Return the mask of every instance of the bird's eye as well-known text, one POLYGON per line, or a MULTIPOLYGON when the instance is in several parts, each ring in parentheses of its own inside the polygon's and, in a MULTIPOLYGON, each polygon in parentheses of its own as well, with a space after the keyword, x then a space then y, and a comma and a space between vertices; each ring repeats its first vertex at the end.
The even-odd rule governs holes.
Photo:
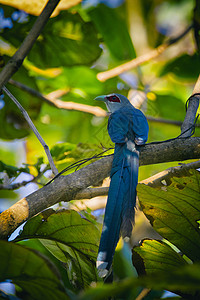
POLYGON ((105 97, 107 98, 109 102, 119 102, 120 103, 121 102, 118 96, 114 95, 110 96, 105 97))

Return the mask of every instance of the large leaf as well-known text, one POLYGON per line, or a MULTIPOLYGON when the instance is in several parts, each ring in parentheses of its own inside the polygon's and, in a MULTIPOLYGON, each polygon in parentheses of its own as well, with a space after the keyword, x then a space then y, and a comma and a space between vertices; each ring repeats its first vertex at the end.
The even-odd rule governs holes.
POLYGON ((181 56, 172 60, 165 65, 165 66, 161 71, 160 76, 166 75, 167 73, 171 73, 183 79, 191 79, 193 80, 197 78, 199 74, 200 64, 199 54, 189 55, 185 54, 181 56))
POLYGON ((168 186, 164 186, 161 188, 155 188, 141 184, 138 185, 138 194, 140 203, 144 213, 149 220, 156 231, 162 236, 168 240, 177 247, 193 261, 200 261, 200 232, 198 220, 200 220, 200 203, 199 199, 200 183, 200 175, 198 171, 194 170, 191 170, 187 172, 186 171, 183 177, 172 177, 172 183, 168 186))
POLYGON ((77 212, 65 210, 54 212, 51 208, 41 213, 27 222, 20 236, 14 240, 17 241, 25 239, 38 238, 42 243, 56 258, 65 263, 69 278, 71 278, 71 283, 78 289, 86 287, 93 281, 97 281, 95 266, 98 248, 99 237, 100 237, 99 231, 94 224, 79 215, 77 212))
POLYGON ((118 59, 124 60, 126 59, 130 59, 135 57, 135 52, 129 33, 127 28, 126 19, 121 18, 120 14, 114 9, 112 9, 102 4, 89 11, 89 14, 92 20, 95 24, 98 30, 102 36, 104 41, 113 55, 118 59))
POLYGON ((187 264, 185 260, 181 256, 181 255, 174 251, 170 246, 163 242, 155 240, 151 240, 145 239, 140 246, 134 247, 132 255, 133 264, 137 271, 140 276, 145 274, 152 275, 158 272, 169 272, 177 269, 187 264))
POLYGON ((16 244, 12 243, 13 242, 0 241, 0 281, 10 280, 21 288, 26 295, 26 299, 69 299, 66 293, 63 285, 60 279, 60 275, 54 265, 43 255, 38 252, 16 244))
POLYGON ((37 66, 42 68, 64 66, 83 65, 89 65, 93 63, 101 54, 101 50, 99 46, 99 41, 97 37, 97 33, 94 26, 91 22, 84 22, 78 13, 74 14, 69 13, 66 11, 59 14, 55 19, 50 19, 39 38, 34 45, 28 56, 29 60, 36 64, 37 66))

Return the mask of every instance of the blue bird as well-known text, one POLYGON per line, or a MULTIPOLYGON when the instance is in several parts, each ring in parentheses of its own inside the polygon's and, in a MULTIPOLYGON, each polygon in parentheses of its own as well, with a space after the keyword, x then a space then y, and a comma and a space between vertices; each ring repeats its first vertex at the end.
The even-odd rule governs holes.
POLYGON ((100 277, 108 276, 111 269, 114 254, 120 235, 127 241, 130 239, 132 230, 134 224, 134 220, 136 201, 136 189, 138 181, 139 155, 139 146, 145 144, 147 140, 149 127, 146 118, 142 112, 134 107, 125 96, 118 94, 112 94, 95 97, 95 100, 104 101, 110 113, 111 113, 108 122, 108 132, 111 139, 115 146, 114 155, 110 177, 111 179, 105 213, 103 227, 100 242, 96 266, 100 277))

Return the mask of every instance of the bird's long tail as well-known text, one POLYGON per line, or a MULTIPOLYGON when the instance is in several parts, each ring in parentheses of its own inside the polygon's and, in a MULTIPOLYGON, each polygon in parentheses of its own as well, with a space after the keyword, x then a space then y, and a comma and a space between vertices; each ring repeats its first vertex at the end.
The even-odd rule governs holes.
POLYGON ((100 278, 107 275, 111 267, 114 254, 120 235, 126 239, 130 238, 134 221, 136 198, 136 188, 138 180, 138 176, 139 158, 137 150, 131 150, 127 148, 127 144, 122 145, 116 144, 112 169, 111 172, 111 180, 106 208, 105 212, 104 221, 97 260, 97 267, 100 278))

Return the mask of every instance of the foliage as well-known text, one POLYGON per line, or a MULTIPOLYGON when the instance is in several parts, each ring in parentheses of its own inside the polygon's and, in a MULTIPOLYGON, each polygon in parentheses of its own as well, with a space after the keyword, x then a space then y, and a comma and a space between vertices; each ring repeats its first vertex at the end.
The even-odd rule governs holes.
POLYGON ((20 287, 19 296, 21 293, 22 299, 25 295, 29 299, 42 299, 43 296, 47 299, 57 299, 60 297, 63 299, 70 299, 65 292, 65 289, 59 277, 59 274, 54 265, 45 257, 41 253, 13 243, 9 243, 5 241, 0 241, 0 245, 1 269, 0 268, 1 273, 0 275, 1 281, 8 279, 12 279, 15 284, 20 287))
POLYGON ((95 261, 97 256, 99 237, 100 239, 99 231, 93 223, 84 218, 75 211, 68 211, 66 210, 55 212, 51 209, 45 211, 33 218, 25 225, 23 230, 15 240, 16 241, 27 239, 32 239, 36 238, 40 240, 43 245, 59 260, 65 265, 71 283, 77 290, 82 289, 89 285, 92 281, 96 281, 97 279, 95 268, 95 261))
MULTIPOLYGON (((183 121, 185 114, 184 103, 190 95, 195 81, 199 73, 199 2, 190 0, 146 1, 99 1, 95 4, 88 0, 74 7, 79 1, 67 1, 71 8, 65 7, 66 1, 62 1, 55 14, 48 22, 23 64, 6 86, 25 108, 51 150, 52 156, 59 171, 87 158, 92 158, 105 150, 113 147, 106 129, 107 119, 75 109, 68 110, 55 107, 56 99, 62 104, 71 103, 89 105, 92 111, 97 104, 93 100, 97 95, 118 92, 131 98, 134 93, 140 100, 140 95, 146 95, 141 108, 147 116, 163 119, 163 123, 150 122, 149 141, 170 139, 181 133, 175 121, 183 121), (111 78, 104 82, 98 81, 98 74, 144 54, 163 43, 171 36, 177 36, 193 22, 195 27, 174 46, 170 46, 161 56, 117 77, 111 78), (24 85, 20 88, 16 81, 24 85), (33 93, 24 87, 32 88, 33 93), (164 122, 170 119, 171 125, 164 122), (48 98, 43 101, 42 95, 48 98)), ((47 209, 28 221, 21 232, 11 242, 0 241, 0 280, 11 282, 15 285, 16 291, 15 296, 24 299, 105 299, 111 297, 118 299, 135 299, 143 287, 152 289, 145 299, 161 299, 165 289, 175 293, 174 299, 199 299, 200 295, 199 255, 200 251, 199 222, 199 203, 200 177, 198 171, 191 170, 172 179, 161 187, 138 185, 138 193, 141 208, 156 232, 160 234, 160 240, 147 239, 143 235, 141 244, 133 248, 131 263, 129 247, 120 241, 114 260, 114 284, 103 284, 96 273, 95 264, 99 241, 101 224, 91 211, 80 213, 65 208, 60 210, 47 209)), ((49 165, 41 147, 22 116, 18 109, 5 94, 0 99, 0 186, 13 185, 28 176, 27 184, 31 181, 44 185, 49 179, 49 165)), ((10 6, 3 0, 0 11, 0 28, 1 34, 0 45, 1 65, 6 64, 27 35, 36 19, 40 9, 38 1, 11 1, 10 6), (26 13, 15 8, 24 9, 26 13)), ((170 166, 177 165, 173 163, 141 167, 140 178, 146 178, 170 166)), ((13 201, 14 191, 2 191, 2 199, 9 205, 5 199, 13 201)), ((17 197, 27 195, 30 191, 28 185, 24 192, 19 190, 17 197)), ((13 297, 2 292, 1 296, 9 299, 13 297)), ((198 127, 195 134, 199 134, 198 127)))

